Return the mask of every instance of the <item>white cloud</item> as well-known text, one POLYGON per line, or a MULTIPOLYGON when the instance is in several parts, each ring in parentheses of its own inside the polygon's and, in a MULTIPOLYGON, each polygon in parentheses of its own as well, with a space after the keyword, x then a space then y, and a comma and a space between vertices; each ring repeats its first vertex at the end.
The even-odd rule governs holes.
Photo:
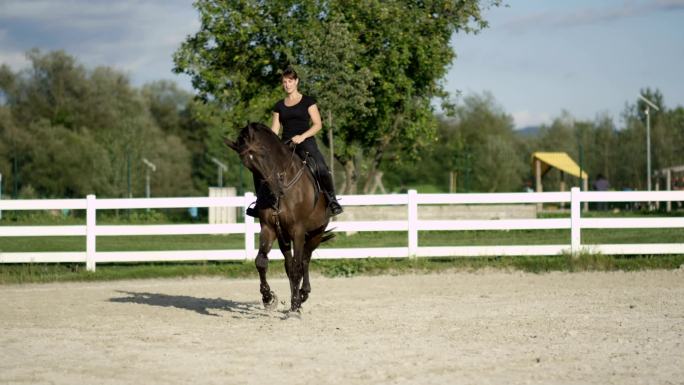
POLYGON ((25 67, 29 64, 28 60, 27 60, 24 52, 16 52, 4 51, 0 50, 0 64, 6 64, 15 71, 25 67))
POLYGON ((523 32, 534 29, 545 28, 570 28, 585 25, 590 25, 611 22, 627 18, 639 17, 658 12, 675 12, 684 10, 684 0, 652 0, 650 1, 626 1, 618 6, 585 8, 572 11, 542 11, 511 19, 502 26, 506 29, 513 32, 523 32))
POLYGON ((543 124, 550 124, 552 120, 550 114, 546 113, 532 112, 525 110, 521 111, 517 111, 512 113, 516 128, 522 128, 532 126, 539 126, 543 124))
POLYGON ((199 29, 199 17, 190 0, 175 1, 165 0, 148 0, 144 1, 130 0, 104 1, 70 0, 1 0, 0 5, 0 24, 3 28, 0 32, 0 59, 11 64, 15 68, 28 65, 23 53, 35 46, 44 52, 62 49, 88 67, 109 66, 131 74, 134 83, 141 83, 163 78, 174 78, 171 70, 173 66, 172 55, 186 37, 199 29))

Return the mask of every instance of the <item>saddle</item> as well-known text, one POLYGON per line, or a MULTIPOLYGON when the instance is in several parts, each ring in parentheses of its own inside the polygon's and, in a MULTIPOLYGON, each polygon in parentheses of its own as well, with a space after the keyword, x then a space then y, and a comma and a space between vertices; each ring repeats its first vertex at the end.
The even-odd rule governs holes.
MULTIPOLYGON (((257 197, 257 201, 256 204, 257 208, 266 207, 270 207, 277 211, 279 210, 278 205, 280 197, 273 193, 263 178, 261 184, 256 193, 257 197)), ((304 160, 302 160, 303 165, 310 174, 314 182, 314 199, 313 206, 315 207, 319 198, 319 193, 322 191, 319 179, 318 166, 316 163, 314 158, 309 156, 308 151, 304 160)))

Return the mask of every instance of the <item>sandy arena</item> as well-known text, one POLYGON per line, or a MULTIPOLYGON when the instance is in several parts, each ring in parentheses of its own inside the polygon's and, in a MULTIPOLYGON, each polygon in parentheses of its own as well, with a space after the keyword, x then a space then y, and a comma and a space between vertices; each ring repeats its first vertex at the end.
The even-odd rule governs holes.
MULTIPOLYGON (((684 268, 674 271, 651 271, 635 273, 561 273, 537 274, 493 272, 456 273, 328 279, 314 275, 312 294, 300 317, 288 316, 282 311, 266 312, 259 303, 258 280, 190 279, 0 286, 0 384, 529 384, 684 384, 684 268)), ((287 280, 279 279, 270 281, 282 301, 290 302, 287 280)))

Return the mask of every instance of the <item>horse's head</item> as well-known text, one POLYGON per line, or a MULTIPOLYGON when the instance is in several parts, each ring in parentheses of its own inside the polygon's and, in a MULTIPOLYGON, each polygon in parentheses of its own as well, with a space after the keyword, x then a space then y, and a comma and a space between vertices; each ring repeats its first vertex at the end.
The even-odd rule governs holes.
POLYGON ((235 141, 225 140, 226 145, 238 153, 244 165, 253 172, 256 171, 265 177, 271 174, 275 167, 281 160, 276 157, 281 154, 283 146, 278 137, 266 126, 260 123, 250 123, 241 129, 235 141))

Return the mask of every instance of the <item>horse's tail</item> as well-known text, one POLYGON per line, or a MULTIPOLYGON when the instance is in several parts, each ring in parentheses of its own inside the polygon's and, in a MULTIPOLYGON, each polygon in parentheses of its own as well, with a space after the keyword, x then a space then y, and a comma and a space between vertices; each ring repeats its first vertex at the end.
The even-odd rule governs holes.
POLYGON ((333 232, 335 228, 331 228, 333 229, 326 230, 323 234, 321 238, 321 243, 323 243, 332 239, 336 236, 333 232))

